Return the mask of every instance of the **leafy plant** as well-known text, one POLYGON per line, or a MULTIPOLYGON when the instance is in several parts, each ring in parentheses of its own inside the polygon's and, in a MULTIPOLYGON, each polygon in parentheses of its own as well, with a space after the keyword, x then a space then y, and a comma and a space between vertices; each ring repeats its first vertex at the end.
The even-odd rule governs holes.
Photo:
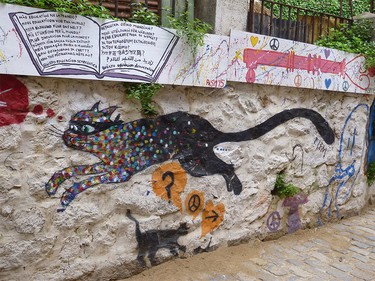
POLYGON ((368 185, 372 185, 375 181, 375 162, 371 162, 371 164, 370 162, 367 168, 367 174, 366 172, 367 177, 367 181, 368 185))
MULTIPOLYGON (((340 0, 329 0, 331 1, 323 0, 278 0, 276 2, 314 11, 317 13, 324 13, 333 15, 340 16, 340 0)), ((370 1, 366 0, 357 0, 352 2, 353 15, 357 15, 370 10, 370 1)), ((342 1, 342 17, 351 18, 352 16, 351 14, 349 1, 342 1)), ((280 5, 275 4, 277 5, 273 5, 273 12, 274 16, 279 17, 280 15, 280 5)), ((291 17, 294 21, 296 19, 297 9, 291 9, 291 17)), ((288 11, 288 8, 283 7, 283 14, 282 18, 286 19, 288 11)), ((265 6, 270 9, 272 4, 266 1, 265 6)), ((304 15, 305 11, 300 10, 299 13, 300 15, 304 15)), ((315 13, 308 12, 307 15, 312 15, 315 13)))
MULTIPOLYGON (((152 116, 157 114, 157 110, 155 106, 152 101, 153 96, 163 87, 159 84, 152 83, 148 84, 144 84, 124 83, 125 85, 126 91, 129 97, 139 101, 141 105, 141 110, 144 115, 148 116, 152 116)), ((157 26, 159 23, 159 16, 154 13, 146 8, 142 3, 133 3, 133 9, 132 14, 130 20, 132 22, 151 25, 157 26)))
POLYGON ((284 198, 291 197, 299 193, 300 191, 300 189, 291 183, 286 183, 285 180, 285 174, 282 172, 281 172, 277 174, 275 183, 274 188, 271 192, 271 194, 279 196, 280 198, 284 198))
MULTIPOLYGON (((188 44, 192 49, 193 55, 195 56, 198 46, 202 46, 204 43, 204 35, 211 29, 210 25, 199 20, 200 19, 189 20, 189 12, 183 12, 178 15, 178 17, 168 17, 170 27, 176 29, 177 35, 186 40, 188 44)), ((129 97, 140 101, 143 115, 152 116, 157 114, 156 108, 152 103, 152 98, 156 92, 161 89, 161 85, 157 84, 127 84, 126 88, 129 97)), ((156 14, 150 11, 141 3, 134 4, 134 9, 130 21, 150 25, 158 25, 160 19, 156 14)))
POLYGON ((29 6, 53 11, 66 13, 77 14, 84 16, 96 17, 108 19, 115 19, 106 8, 102 6, 93 5, 85 0, 76 0, 72 1, 60 0, 0 0, 0 2, 5 3, 25 6, 29 6))
POLYGON ((345 24, 340 25, 338 29, 332 29, 330 33, 315 42, 314 44, 330 48, 341 50, 352 53, 361 54, 365 56, 366 62, 366 68, 369 69, 375 67, 375 42, 371 40, 372 35, 375 31, 371 21, 367 20, 358 20, 351 25, 345 24))
POLYGON ((162 86, 160 84, 152 83, 137 84, 131 83, 124 83, 125 85, 126 91, 129 97, 137 100, 140 101, 141 105, 141 110, 144 115, 148 116, 152 116, 157 114, 157 111, 155 106, 153 105, 152 98, 156 92, 160 90, 162 86))
POLYGON ((158 15, 151 11, 147 9, 144 5, 144 4, 137 2, 139 3, 135 3, 131 4, 133 8, 132 14, 129 20, 132 22, 139 23, 156 26, 160 24, 159 23, 160 19, 158 15))
POLYGON ((210 24, 203 22, 196 18, 192 20, 189 19, 189 13, 190 12, 186 11, 181 13, 177 16, 169 16, 168 18, 170 26, 176 30, 178 36, 186 40, 188 44, 192 49, 192 52, 195 57, 197 50, 197 46, 204 46, 204 40, 205 34, 209 32, 213 28, 210 24))

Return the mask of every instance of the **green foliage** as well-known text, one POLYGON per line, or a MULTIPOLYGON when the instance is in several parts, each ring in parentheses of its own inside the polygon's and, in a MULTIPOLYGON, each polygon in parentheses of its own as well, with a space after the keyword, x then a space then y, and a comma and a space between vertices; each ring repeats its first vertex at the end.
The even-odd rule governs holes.
POLYGON ((62 0, 0 0, 0 2, 5 3, 26 6, 34 7, 59 12, 65 13, 78 14, 84 16, 96 17, 108 19, 113 19, 113 18, 109 11, 105 7, 101 6, 92 5, 92 4, 85 0, 76 0, 72 1, 62 0))
POLYGON ((159 25, 159 16, 153 12, 149 10, 141 3, 133 3, 133 11, 130 19, 129 19, 131 22, 157 26, 159 25))
POLYGON ((277 174, 275 183, 274 188, 271 193, 271 194, 279 196, 280 198, 284 198, 291 197, 299 193, 300 191, 300 189, 291 183, 286 183, 285 180, 285 174, 282 172, 277 174))
POLYGON ((168 18, 170 26, 176 30, 178 36, 186 40, 188 44, 192 49, 192 52, 195 57, 196 54, 198 46, 204 46, 204 40, 205 34, 209 32, 213 27, 209 24, 203 22, 196 18, 192 20, 189 19, 189 12, 181 12, 178 16, 172 17, 174 16, 169 16, 168 18))
POLYGON ((367 174, 366 172, 367 177, 367 181, 368 185, 372 185, 375 181, 375 162, 371 162, 371 164, 370 162, 367 168, 367 174))
MULTIPOLYGON (((274 2, 295 6, 297 7, 315 11, 318 13, 324 13, 333 15, 340 16, 340 0, 284 0, 279 0, 274 2)), ((370 0, 357 0, 352 2, 353 4, 353 15, 357 15, 370 10, 370 0)), ((345 1, 342 1, 342 17, 351 18, 349 0, 345 1)), ((274 16, 279 17, 280 13, 279 5, 273 5, 273 12, 274 16)), ((291 9, 291 15, 292 19, 296 20, 296 15, 297 9, 291 9)), ((281 18, 287 19, 288 8, 283 7, 283 17, 281 18)), ((266 3, 265 6, 270 9, 271 6, 270 3, 266 3)), ((306 13, 300 10, 298 15, 303 15, 306 13)), ((307 15, 313 15, 313 13, 307 13, 307 15)))
POLYGON ((350 26, 346 24, 340 25, 338 29, 332 29, 329 35, 323 37, 315 42, 314 44, 325 47, 332 48, 352 53, 365 55, 366 61, 366 68, 368 69, 375 66, 375 42, 370 40, 375 31, 370 20, 358 20, 350 26))
POLYGON ((124 83, 126 90, 127 93, 129 97, 137 100, 140 101, 141 105, 141 110, 144 115, 148 116, 152 116, 157 114, 157 112, 156 108, 153 104, 152 102, 152 98, 156 92, 160 90, 162 86, 160 84, 150 83, 140 84, 128 83, 124 83))
MULTIPOLYGON (((141 105, 141 112, 146 116, 152 116, 157 114, 157 110, 155 106, 152 101, 153 96, 163 87, 159 84, 149 83, 151 84, 144 84, 124 83, 128 96, 131 98, 139 101, 141 105)), ((133 6, 132 17, 131 15, 130 21, 132 22, 156 26, 159 25, 159 16, 146 8, 142 3, 134 3, 133 6)))

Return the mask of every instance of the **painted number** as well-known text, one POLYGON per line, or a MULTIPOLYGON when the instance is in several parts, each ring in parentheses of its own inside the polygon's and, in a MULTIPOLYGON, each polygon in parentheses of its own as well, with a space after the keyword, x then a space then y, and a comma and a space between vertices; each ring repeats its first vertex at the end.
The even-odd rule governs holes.
POLYGON ((210 87, 219 88, 223 88, 225 85, 225 81, 223 79, 217 80, 213 80, 207 79, 206 81, 206 85, 210 87))

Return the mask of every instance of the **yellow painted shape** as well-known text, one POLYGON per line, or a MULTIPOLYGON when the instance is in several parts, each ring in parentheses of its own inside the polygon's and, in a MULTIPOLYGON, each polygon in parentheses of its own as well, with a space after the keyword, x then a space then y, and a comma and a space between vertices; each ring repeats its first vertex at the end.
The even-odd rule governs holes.
POLYGON ((204 193, 200 191, 194 190, 193 191, 189 193, 185 200, 185 209, 188 214, 194 217, 193 218, 194 220, 203 209, 204 205, 204 193))
POLYGON ((225 207, 223 203, 219 203, 216 207, 213 203, 210 199, 210 201, 208 201, 206 206, 202 213, 202 222, 201 226, 202 230, 201 237, 203 237, 208 233, 212 231, 218 227, 223 221, 224 219, 225 207))
POLYGON ((251 36, 250 39, 252 46, 255 47, 255 46, 258 42, 259 38, 256 36, 251 36))
POLYGON ((155 170, 152 176, 152 187, 155 194, 164 200, 169 202, 173 204, 182 212, 182 208, 181 193, 183 193, 187 182, 187 176, 185 171, 178 163, 172 162, 161 166, 155 170), (168 188, 171 191, 168 195, 168 188), (162 179, 164 174, 164 180, 162 179))

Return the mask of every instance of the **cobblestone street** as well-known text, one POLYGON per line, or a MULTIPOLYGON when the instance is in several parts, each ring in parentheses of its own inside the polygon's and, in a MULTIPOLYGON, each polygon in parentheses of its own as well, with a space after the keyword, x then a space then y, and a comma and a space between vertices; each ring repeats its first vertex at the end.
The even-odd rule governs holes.
POLYGON ((371 206, 359 215, 336 223, 328 224, 321 228, 299 231, 276 240, 264 242, 257 242, 221 249, 208 253, 204 253, 190 258, 173 260, 152 268, 140 274, 127 279, 127 281, 152 280, 179 280, 230 281, 239 280, 243 281, 252 280, 309 280, 313 281, 334 280, 375 280, 375 208, 371 206))

